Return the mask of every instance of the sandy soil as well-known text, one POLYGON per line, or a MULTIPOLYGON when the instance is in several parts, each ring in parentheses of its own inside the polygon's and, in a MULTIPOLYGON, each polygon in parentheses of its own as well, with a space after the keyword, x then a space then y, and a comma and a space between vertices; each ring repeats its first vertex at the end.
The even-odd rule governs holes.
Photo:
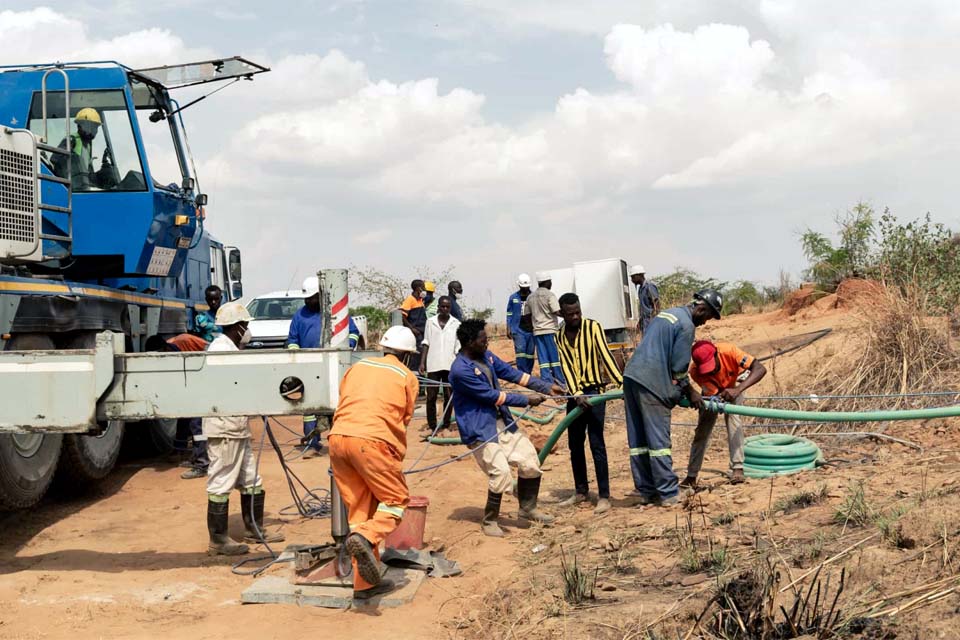
MULTIPOLYGON (((514 499, 504 499, 508 537, 499 541, 480 536, 478 523, 486 490, 484 478, 470 458, 410 478, 411 494, 430 497, 426 539, 462 565, 463 577, 426 580, 411 606, 372 612, 338 611, 282 605, 240 605, 239 595, 252 579, 232 574, 229 561, 207 557, 204 482, 180 480, 179 469, 168 463, 125 461, 95 494, 81 499, 51 498, 28 512, 0 515, 0 638, 293 638, 316 632, 327 638, 518 637, 625 638, 658 620, 687 630, 716 585, 713 577, 682 572, 675 538, 688 519, 698 539, 728 550, 739 566, 773 548, 793 578, 820 560, 797 560, 799 552, 821 538, 821 560, 875 531, 831 525, 831 516, 855 480, 865 480, 871 498, 884 507, 913 500, 921 490, 941 490, 942 495, 903 516, 909 535, 916 537, 914 549, 897 549, 878 540, 860 547, 842 564, 856 575, 858 592, 889 593, 960 571, 952 549, 960 503, 950 491, 960 469, 960 429, 957 422, 892 425, 886 433, 920 443, 924 452, 889 443, 823 439, 824 451, 836 464, 813 473, 733 487, 725 483, 726 445, 722 427, 717 428, 702 480, 708 487, 682 509, 639 509, 624 497, 631 487, 622 406, 610 405, 607 434, 615 509, 597 518, 588 507, 563 511, 547 503, 546 507, 562 517, 554 528, 519 525, 514 499), (597 598, 586 606, 572 607, 563 602, 559 566, 562 546, 564 555, 599 575, 597 598), (827 496, 820 505, 792 513, 775 513, 777 499, 825 485, 827 496), (727 513, 731 522, 716 524, 727 513)), ((754 394, 803 392, 799 385, 812 365, 856 337, 856 312, 842 309, 807 309, 790 318, 778 312, 732 318, 704 328, 700 335, 749 344, 833 326, 835 332, 813 345, 778 359, 754 394)), ((268 521, 281 526, 289 542, 317 543, 329 541, 329 521, 278 517, 278 510, 291 502, 276 457, 267 449, 261 463, 267 494, 268 521)), ((960 600, 954 595, 899 620, 901 637, 957 638, 953 623, 960 600)), ((544 503, 570 494, 572 480, 565 438, 546 464, 544 503)), ((679 473, 684 470, 695 413, 677 410, 674 417, 674 461, 679 473)), ((293 467, 309 486, 327 486, 327 458, 293 462, 293 467)), ((443 461, 463 452, 461 447, 430 447, 420 465, 443 461)), ((412 438, 407 460, 418 459, 425 446, 412 438)), ((242 528, 236 499, 230 526, 236 536, 242 528)), ((506 357, 513 353, 502 339, 493 347, 506 357)), ((530 426, 528 432, 546 434, 553 428, 530 426)), ((419 431, 424 421, 416 420, 410 431, 419 431)))

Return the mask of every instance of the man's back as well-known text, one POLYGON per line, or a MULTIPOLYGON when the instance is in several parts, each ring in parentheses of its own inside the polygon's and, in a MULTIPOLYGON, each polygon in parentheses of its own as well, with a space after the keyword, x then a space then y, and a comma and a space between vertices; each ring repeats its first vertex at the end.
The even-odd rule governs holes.
POLYGON ((625 368, 624 375, 640 384, 666 404, 674 405, 680 400, 680 390, 674 383, 674 378, 686 376, 689 367, 695 330, 690 309, 686 307, 675 307, 662 312, 652 320, 644 334, 641 342, 625 368))
POLYGON ((529 295, 526 304, 531 314, 534 335, 544 335, 554 333, 558 326, 556 315, 560 309, 557 297, 549 288, 541 287, 529 295))
POLYGON ((406 428, 412 418, 413 410, 419 387, 416 377, 394 356, 388 355, 383 357, 366 358, 351 366, 345 374, 340 386, 340 401, 334 416, 331 433, 382 441, 396 448, 400 456, 404 455, 407 447, 406 428))
POLYGON ((294 315, 292 319, 288 335, 288 345, 295 345, 301 348, 319 348, 321 340, 321 315, 319 311, 312 311, 305 306, 299 309, 294 315))

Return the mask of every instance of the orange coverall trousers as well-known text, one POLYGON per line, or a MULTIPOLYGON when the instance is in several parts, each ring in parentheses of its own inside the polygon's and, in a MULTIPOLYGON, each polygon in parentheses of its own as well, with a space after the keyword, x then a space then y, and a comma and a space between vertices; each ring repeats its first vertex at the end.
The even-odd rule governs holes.
MULTIPOLYGON (((332 433, 328 438, 330 459, 336 484, 347 507, 350 530, 363 536, 371 545, 378 560, 380 556, 379 545, 399 524, 409 500, 409 493, 402 470, 402 457, 388 444, 381 441, 332 433)), ((373 587, 360 576, 354 559, 353 564, 354 590, 364 590, 373 587)))

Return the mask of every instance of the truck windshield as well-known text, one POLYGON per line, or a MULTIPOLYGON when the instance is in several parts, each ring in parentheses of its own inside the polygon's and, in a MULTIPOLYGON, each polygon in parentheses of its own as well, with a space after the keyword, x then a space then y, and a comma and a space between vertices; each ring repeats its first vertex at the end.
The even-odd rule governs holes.
POLYGON ((304 306, 304 298, 257 298, 248 305, 248 311, 255 320, 279 320, 290 319, 298 310, 304 306))
MULTIPOLYGON (((42 154, 42 159, 59 177, 70 177, 74 192, 115 191, 145 191, 146 184, 124 94, 120 89, 99 91, 70 91, 71 134, 68 140, 65 129, 63 92, 48 92, 48 142, 72 151, 68 176, 67 157, 59 154, 42 154)), ((28 128, 38 136, 43 135, 41 95, 37 92, 33 97, 28 128)))
POLYGON ((175 107, 166 103, 168 99, 162 89, 142 82, 135 77, 131 77, 131 87, 134 100, 134 106, 152 179, 156 187, 178 189, 184 176, 188 175, 181 163, 181 156, 173 128, 176 126, 176 117, 152 120, 149 117, 162 107, 168 110, 175 107))

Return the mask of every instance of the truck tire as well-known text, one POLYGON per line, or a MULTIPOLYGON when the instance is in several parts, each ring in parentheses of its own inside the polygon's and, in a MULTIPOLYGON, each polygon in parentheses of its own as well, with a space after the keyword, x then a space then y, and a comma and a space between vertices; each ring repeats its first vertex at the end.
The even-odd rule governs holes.
MULTIPOLYGON (((27 508, 33 506, 44 496, 54 477, 61 454, 62 434, 53 434, 31 433, 26 434, 0 435, 0 508, 5 510, 27 508)), ((6 350, 53 350, 55 346, 49 337, 41 334, 22 334, 13 336, 6 346, 6 350)))
MULTIPOLYGON (((81 491, 107 476, 113 468, 120 453, 124 430, 124 421, 110 421, 100 424, 102 431, 99 435, 65 434, 63 438, 63 451, 57 473, 58 485, 70 491, 81 491)), ((96 333, 86 332, 77 335, 66 344, 66 349, 84 349, 95 348, 96 333)))
POLYGON ((167 455, 174 452, 177 429, 177 419, 173 418, 169 419, 162 419, 148 420, 144 424, 147 430, 145 442, 149 455, 167 455))

